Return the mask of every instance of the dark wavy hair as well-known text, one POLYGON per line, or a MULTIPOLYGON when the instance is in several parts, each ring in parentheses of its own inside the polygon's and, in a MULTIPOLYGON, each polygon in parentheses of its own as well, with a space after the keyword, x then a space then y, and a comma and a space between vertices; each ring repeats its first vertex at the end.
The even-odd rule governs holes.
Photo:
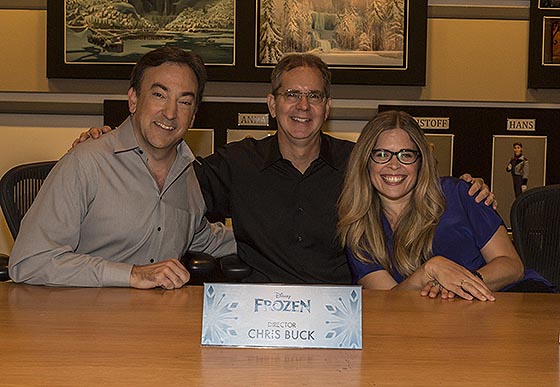
POLYGON ((207 78, 207 72, 203 60, 198 54, 174 47, 162 47, 149 52, 141 57, 132 70, 130 81, 130 88, 133 88, 138 96, 140 93, 144 72, 149 68, 156 67, 169 62, 181 65, 187 65, 193 72, 197 80, 198 88, 196 98, 196 107, 198 107, 203 98, 203 94, 207 78))

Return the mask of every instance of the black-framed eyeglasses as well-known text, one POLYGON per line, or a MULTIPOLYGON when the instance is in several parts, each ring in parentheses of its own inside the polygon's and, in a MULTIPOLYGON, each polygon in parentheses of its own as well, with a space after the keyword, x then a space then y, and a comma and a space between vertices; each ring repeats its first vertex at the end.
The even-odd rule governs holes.
POLYGON ((399 162, 405 165, 409 165, 415 163, 419 159, 420 155, 420 151, 416 150, 408 149, 402 149, 396 152, 391 151, 386 149, 373 149, 370 154, 371 160, 378 164, 386 164, 391 160, 393 156, 396 156, 399 162))
POLYGON ((323 103, 326 98, 323 92, 319 91, 313 91, 304 92, 297 90, 289 89, 284 92, 278 92, 277 95, 283 96, 287 102, 292 103, 297 103, 305 96, 309 104, 315 105, 319 105, 323 103))

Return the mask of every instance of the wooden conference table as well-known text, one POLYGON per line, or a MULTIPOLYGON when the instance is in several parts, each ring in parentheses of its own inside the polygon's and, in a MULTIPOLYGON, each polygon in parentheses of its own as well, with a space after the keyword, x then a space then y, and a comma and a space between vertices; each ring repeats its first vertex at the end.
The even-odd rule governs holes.
POLYGON ((398 386, 402 385, 437 386, 560 386, 559 359, 560 295, 516 294, 498 294, 494 303, 426 299, 413 292, 398 293, 363 291, 363 350, 211 348, 201 346, 202 287, 186 287, 176 291, 120 289, 52 288, 0 283, 0 386, 269 386, 398 386))

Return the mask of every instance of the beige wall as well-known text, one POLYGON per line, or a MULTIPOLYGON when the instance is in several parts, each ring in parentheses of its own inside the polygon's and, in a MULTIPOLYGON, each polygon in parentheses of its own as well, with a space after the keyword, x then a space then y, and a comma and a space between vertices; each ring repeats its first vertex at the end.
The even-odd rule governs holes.
MULTIPOLYGON (((428 19, 427 65, 427 85, 421 88, 413 87, 342 85, 334 85, 335 98, 367 100, 416 100, 522 102, 560 103, 560 90, 527 90, 526 85, 527 76, 528 20, 428 19)), ((0 92, 67 92, 125 94, 127 81, 87 80, 47 80, 46 75, 46 10, 0 10, 0 51, 2 58, 0 62, 0 92)), ((208 84, 207 97, 231 96, 262 97, 268 90, 268 84, 215 83, 208 84)))
POLYGON ((527 74, 528 21, 434 19, 430 21, 429 32, 427 70, 428 86, 423 91, 421 98, 431 100, 499 101, 510 101, 519 102, 528 100, 526 84, 527 74))
POLYGON ((0 91, 48 91, 48 83, 46 77, 46 11, 0 10, 0 58, 0 91))
MULTIPOLYGON (((528 50, 528 20, 446 19, 431 18, 428 22, 427 65, 427 83, 425 87, 413 87, 334 85, 333 90, 335 110, 372 111, 379 103, 388 102, 433 103, 444 104, 450 101, 468 102, 483 105, 491 102, 506 103, 560 104, 560 90, 530 90, 526 89, 528 50)), ((59 101, 67 92, 83 97, 90 96, 99 103, 106 95, 120 97, 126 95, 127 81, 81 80, 47 80, 46 75, 46 10, 0 10, 0 11, 0 105, 13 100, 40 99, 59 101)), ((101 125, 101 116, 65 116, 26 114, 3 114, 0 109, 0 174, 19 163, 60 157, 77 134, 89 125, 101 125)), ((234 100, 239 97, 261 99, 268 90, 268 84, 210 83, 207 88, 206 97, 234 100)), ((8 253, 12 243, 2 218, 0 222, 0 252, 8 253)))

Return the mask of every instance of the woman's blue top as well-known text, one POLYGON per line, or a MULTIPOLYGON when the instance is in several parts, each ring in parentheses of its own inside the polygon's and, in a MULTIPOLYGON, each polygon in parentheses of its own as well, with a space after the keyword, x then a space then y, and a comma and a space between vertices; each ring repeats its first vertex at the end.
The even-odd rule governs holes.
MULTIPOLYGON (((470 184, 464 181, 451 177, 443 177, 440 182, 446 201, 445 210, 436 228, 432 246, 434 256, 441 255, 461 265, 471 271, 477 270, 487 264, 480 251, 496 232, 499 226, 504 224, 502 219, 492 207, 487 206, 483 203, 476 203, 473 197, 468 195, 470 184)), ((385 269, 377 262, 365 263, 357 260, 351 252, 347 250, 348 260, 355 283, 369 273, 385 269)), ((392 256, 392 242, 393 232, 386 218, 382 214, 382 223, 390 253, 392 256)), ((531 279, 544 282, 548 285, 553 286, 536 272, 531 270, 526 270, 524 280, 531 279)), ((397 272, 391 274, 398 284, 405 279, 401 273, 397 272)), ((512 284, 501 290, 505 290, 516 284, 512 284)))

